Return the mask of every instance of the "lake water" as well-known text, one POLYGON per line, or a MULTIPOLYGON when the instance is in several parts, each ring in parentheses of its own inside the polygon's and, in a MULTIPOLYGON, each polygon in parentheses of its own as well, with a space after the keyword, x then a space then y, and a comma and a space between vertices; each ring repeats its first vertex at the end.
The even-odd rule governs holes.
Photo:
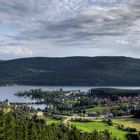
MULTIPOLYGON (((36 102, 27 98, 21 97, 23 98, 15 96, 14 94, 20 91, 35 89, 41 88, 43 90, 59 90, 61 88, 64 90, 78 90, 85 91, 85 92, 92 88, 100 88, 98 87, 89 87, 85 86, 87 87, 82 86, 78 87, 80 86, 21 86, 15 85, 17 86, 1 86, 0 89, 0 101, 5 101, 3 100, 8 99, 10 103, 11 102, 25 103, 32 102, 36 102)), ((112 88, 127 89, 140 89, 140 87, 109 87, 107 88, 112 88)), ((34 105, 35 108, 40 107, 40 108, 44 108, 44 105, 34 105)))

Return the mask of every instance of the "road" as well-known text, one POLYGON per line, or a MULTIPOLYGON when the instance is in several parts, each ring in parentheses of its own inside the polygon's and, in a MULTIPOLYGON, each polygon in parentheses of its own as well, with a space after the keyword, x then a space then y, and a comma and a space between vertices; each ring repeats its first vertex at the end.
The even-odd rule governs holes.
MULTIPOLYGON (((98 117, 82 117, 74 115, 72 116, 60 116, 64 118, 63 124, 64 123, 65 124, 70 121, 72 120, 70 119, 74 119, 78 118, 79 120, 79 118, 84 119, 91 119, 91 120, 95 119, 98 120, 96 118, 98 117)), ((101 118, 100 117, 100 119, 101 119, 101 118)))

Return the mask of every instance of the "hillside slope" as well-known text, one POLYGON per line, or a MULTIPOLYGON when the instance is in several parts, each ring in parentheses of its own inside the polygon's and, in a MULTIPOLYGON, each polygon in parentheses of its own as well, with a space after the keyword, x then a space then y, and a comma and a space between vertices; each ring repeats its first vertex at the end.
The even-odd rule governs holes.
POLYGON ((1 61, 0 66, 0 83, 2 84, 9 83, 13 83, 31 85, 69 85, 102 86, 140 86, 140 59, 137 59, 125 57, 73 57, 57 58, 38 57, 34 58, 27 58, 4 61, 1 61))

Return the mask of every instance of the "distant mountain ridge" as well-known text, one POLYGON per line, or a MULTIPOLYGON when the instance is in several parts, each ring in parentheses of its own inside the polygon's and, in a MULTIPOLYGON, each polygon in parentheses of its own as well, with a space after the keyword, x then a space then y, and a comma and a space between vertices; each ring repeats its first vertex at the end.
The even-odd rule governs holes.
POLYGON ((127 57, 109 57, 104 56, 100 57, 72 57, 54 58, 42 57, 26 58, 3 61, 0 61, 0 83, 1 85, 14 83, 18 84, 33 85, 59 85, 82 86, 140 86, 140 59, 136 59, 127 57))

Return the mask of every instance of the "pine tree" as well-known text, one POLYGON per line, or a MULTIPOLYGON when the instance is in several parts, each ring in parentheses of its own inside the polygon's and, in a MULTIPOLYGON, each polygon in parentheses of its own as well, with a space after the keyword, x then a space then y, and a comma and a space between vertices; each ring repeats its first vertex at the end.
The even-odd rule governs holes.
POLYGON ((31 123, 29 125, 29 135, 28 133, 29 137, 29 140, 38 140, 38 136, 35 122, 31 121, 31 123))

